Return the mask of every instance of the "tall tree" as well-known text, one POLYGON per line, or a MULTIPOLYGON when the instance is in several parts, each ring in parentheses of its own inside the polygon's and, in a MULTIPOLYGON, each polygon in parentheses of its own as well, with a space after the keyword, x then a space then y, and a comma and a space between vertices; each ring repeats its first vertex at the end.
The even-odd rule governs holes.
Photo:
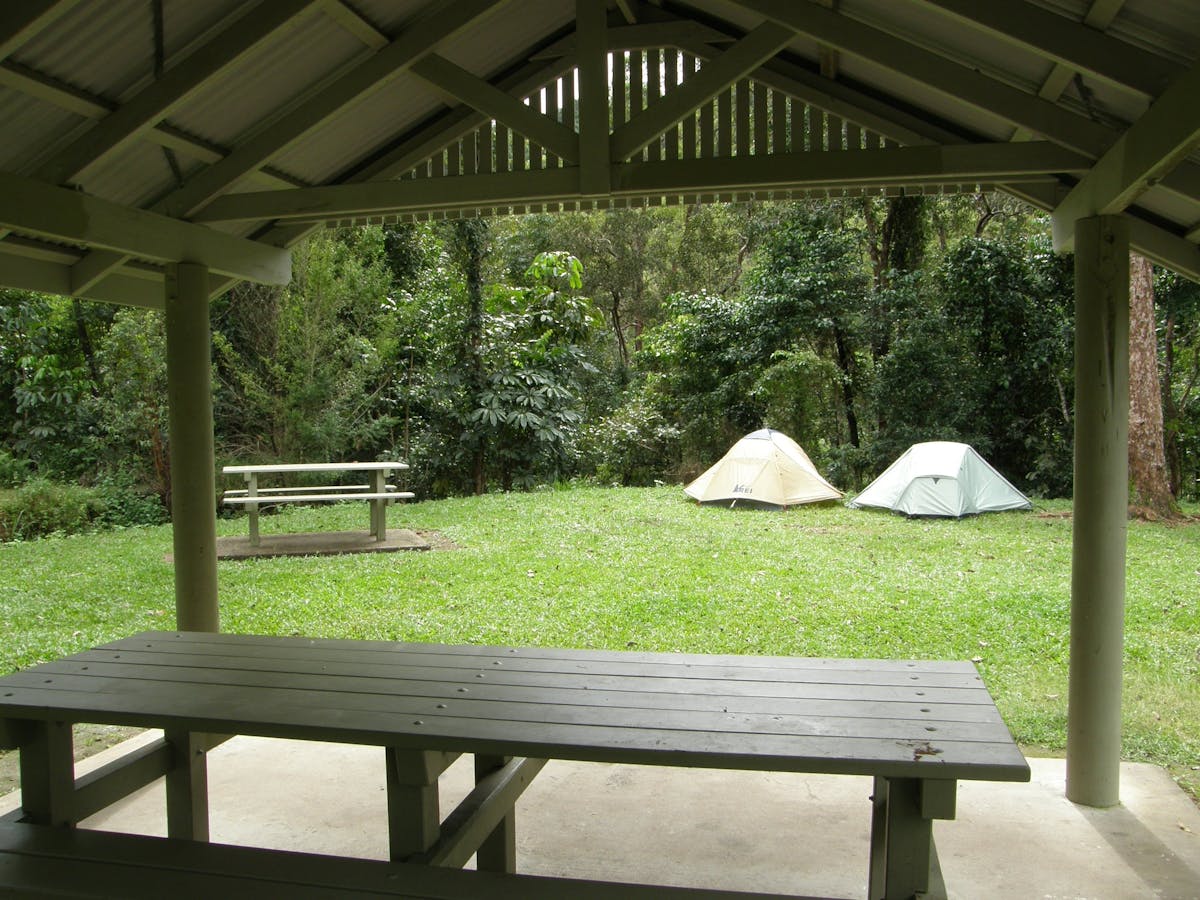
POLYGON ((1158 363, 1152 263, 1139 255, 1131 254, 1130 269, 1129 395, 1129 466, 1133 505, 1137 515, 1158 518, 1177 516, 1178 510, 1169 485, 1165 455, 1163 415, 1158 363))
MULTIPOLYGON (((483 291, 483 264, 487 246, 488 221, 480 218, 463 218, 454 222, 452 247, 465 279, 467 307, 463 348, 465 354, 464 365, 467 375, 468 406, 474 407, 480 404, 485 388, 482 345, 484 314, 483 291)), ((486 431, 467 432, 472 440, 472 470, 475 494, 480 495, 486 491, 486 431)))

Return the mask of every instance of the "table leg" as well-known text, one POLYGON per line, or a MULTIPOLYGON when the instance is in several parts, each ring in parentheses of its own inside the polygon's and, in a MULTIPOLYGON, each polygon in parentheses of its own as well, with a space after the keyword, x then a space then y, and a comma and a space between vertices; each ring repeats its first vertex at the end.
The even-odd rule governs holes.
POLYGON ((918 779, 875 777, 874 784, 868 900, 907 900, 929 889, 931 869, 936 869, 936 852, 932 836, 932 819, 924 813, 930 812, 928 799, 923 807, 922 780, 918 779))
POLYGON ((29 740, 21 742, 19 759, 23 814, 24 820, 36 824, 70 826, 75 825, 74 806, 74 770, 72 725, 66 722, 31 722, 29 740))
MULTIPOLYGON (((387 536, 386 517, 386 506, 388 501, 384 499, 373 499, 369 501, 371 508, 371 531, 377 541, 385 541, 387 536)), ((387 472, 383 470, 372 471, 371 492, 378 495, 385 493, 387 472)))
MULTIPOLYGON (((249 538, 251 546, 260 546, 258 505, 254 502, 246 505, 249 521, 249 538)), ((247 486, 247 497, 257 497, 257 474, 252 472, 244 475, 247 486)))
POLYGON ((172 765, 166 775, 167 828, 168 836, 199 841, 209 841, 209 821, 206 754, 208 743, 203 735, 187 731, 165 731, 163 735, 172 748, 172 765))
POLYGON ((438 783, 438 777, 448 763, 445 754, 432 751, 411 751, 388 747, 385 751, 387 778, 387 800, 389 831, 389 858, 393 861, 404 861, 431 848, 440 835, 441 826, 438 783))
MULTIPOLYGON (((510 810, 478 848, 476 856, 476 865, 478 870, 513 873, 516 869, 515 812, 510 810)), ((493 772, 503 768, 512 757, 475 754, 475 777, 477 783, 493 772)))

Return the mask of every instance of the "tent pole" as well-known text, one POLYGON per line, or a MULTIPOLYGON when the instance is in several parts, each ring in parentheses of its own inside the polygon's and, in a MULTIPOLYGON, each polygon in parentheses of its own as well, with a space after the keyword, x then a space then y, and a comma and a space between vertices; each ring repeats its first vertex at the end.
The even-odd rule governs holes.
POLYGON ((215 523, 215 467, 211 372, 211 343, 208 293, 209 289, 208 266, 181 262, 167 268, 165 313, 169 422, 169 447, 177 628, 181 630, 219 631, 215 523))
POLYGON ((1128 223, 1120 216, 1099 216, 1076 222, 1075 259, 1076 302, 1074 488, 1070 656, 1066 794, 1069 800, 1096 808, 1119 804, 1123 630, 1128 489, 1128 390, 1129 242, 1128 223))

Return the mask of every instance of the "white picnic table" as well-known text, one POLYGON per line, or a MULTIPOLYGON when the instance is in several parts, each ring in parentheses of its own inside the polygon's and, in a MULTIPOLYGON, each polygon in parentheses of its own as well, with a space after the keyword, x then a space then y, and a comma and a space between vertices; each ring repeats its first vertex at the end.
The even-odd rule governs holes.
POLYGON ((370 530, 377 541, 387 540, 386 505, 396 500, 413 498, 413 493, 398 490, 386 482, 391 472, 409 469, 406 463, 394 461, 260 464, 224 466, 222 472, 226 475, 243 475, 246 489, 226 491, 222 499, 223 504, 246 507, 249 519, 250 544, 260 545, 258 513, 261 505, 282 503, 364 501, 370 504, 370 530), (315 472, 367 472, 370 479, 367 483, 313 487, 259 487, 259 475, 315 472))

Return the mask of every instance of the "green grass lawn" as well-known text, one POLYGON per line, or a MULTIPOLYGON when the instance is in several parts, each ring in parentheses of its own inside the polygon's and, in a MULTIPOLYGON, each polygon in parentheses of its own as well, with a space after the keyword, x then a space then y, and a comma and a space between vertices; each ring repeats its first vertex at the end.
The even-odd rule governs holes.
MULTIPOLYGON (((459 547, 449 551, 220 562, 222 628, 227 631, 443 642, 543 645, 661 651, 875 657, 974 659, 1015 736, 1026 746, 1062 751, 1066 726, 1071 528, 1068 503, 1048 503, 1033 513, 1003 513, 958 521, 916 520, 835 505, 771 512, 696 507, 678 488, 628 489, 579 488, 421 503, 392 509, 389 524, 440 533, 459 547)), ((10 671, 142 630, 174 625, 169 528, 163 527, 0 545, 0 620, 4 633, 0 670, 10 671)), ((1132 522, 1129 527, 1124 756, 1164 764, 1195 797, 1200 791, 1200 523, 1173 526, 1132 522)), ((292 509, 263 519, 263 532, 366 529, 368 517, 363 503, 316 509, 292 509)), ((220 534, 246 534, 242 518, 219 522, 220 534)))

